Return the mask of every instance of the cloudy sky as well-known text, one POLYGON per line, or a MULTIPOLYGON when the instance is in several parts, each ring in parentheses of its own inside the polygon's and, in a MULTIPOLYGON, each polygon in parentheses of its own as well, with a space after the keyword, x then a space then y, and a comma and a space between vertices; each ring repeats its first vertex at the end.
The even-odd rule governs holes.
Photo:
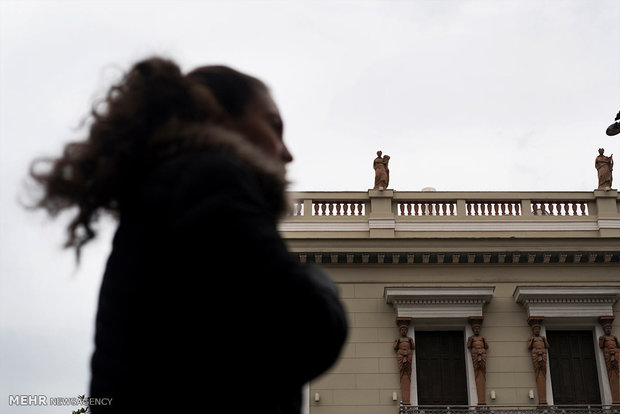
POLYGON ((53 223, 41 213, 26 212, 18 202, 28 200, 25 182, 29 161, 38 156, 58 154, 64 142, 82 138, 84 130, 78 128, 90 105, 135 61, 157 53, 175 59, 185 71, 202 64, 225 64, 257 76, 269 84, 286 123, 285 138, 295 159, 289 170, 292 190, 367 190, 373 183, 372 160, 379 149, 390 156, 391 188, 403 191, 431 186, 441 190, 590 191, 598 185, 593 163, 599 147, 620 155, 620 137, 606 137, 605 130, 620 109, 620 2, 612 0, 361 1, 237 1, 122 1, 0 0, 0 411, 68 413, 67 407, 38 409, 8 406, 8 394, 39 394, 49 396, 73 396, 87 391, 97 293, 115 223, 103 221, 99 239, 85 250, 81 266, 76 267, 72 253, 61 249, 66 216, 53 223))

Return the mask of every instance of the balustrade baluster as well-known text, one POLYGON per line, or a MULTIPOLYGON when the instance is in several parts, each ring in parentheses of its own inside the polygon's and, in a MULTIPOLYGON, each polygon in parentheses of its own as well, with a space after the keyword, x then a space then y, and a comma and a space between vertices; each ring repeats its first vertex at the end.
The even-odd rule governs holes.
POLYGON ((471 202, 467 202, 466 205, 467 215, 469 216, 473 215, 471 213, 471 209, 472 207, 471 202))
POLYGON ((325 202, 322 202, 321 205, 321 215, 326 215, 327 205, 325 202))

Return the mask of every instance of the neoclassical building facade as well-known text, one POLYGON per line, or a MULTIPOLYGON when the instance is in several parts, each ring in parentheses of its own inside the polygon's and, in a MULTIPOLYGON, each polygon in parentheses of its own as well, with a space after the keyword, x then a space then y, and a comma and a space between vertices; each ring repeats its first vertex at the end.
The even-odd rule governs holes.
POLYGON ((617 402, 618 384, 614 376, 614 335, 619 334, 620 288, 620 198, 616 190, 595 190, 591 192, 403 192, 386 189, 361 192, 291 192, 294 208, 289 217, 280 224, 280 232, 299 262, 321 265, 339 285, 350 324, 349 338, 339 360, 329 371, 306 386, 306 411, 313 414, 394 414, 400 411, 413 412, 422 407, 489 407, 511 409, 533 409, 539 407, 612 407, 617 402), (412 347, 398 337, 404 332, 411 339, 412 347))

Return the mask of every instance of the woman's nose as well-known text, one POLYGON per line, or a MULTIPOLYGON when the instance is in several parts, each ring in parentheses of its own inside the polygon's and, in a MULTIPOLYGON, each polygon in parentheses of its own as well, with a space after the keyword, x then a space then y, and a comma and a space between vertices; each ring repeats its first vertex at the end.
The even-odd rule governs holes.
POLYGON ((293 157, 286 146, 286 145, 283 144, 281 153, 280 155, 282 160, 286 163, 288 163, 292 161, 293 159, 293 157))

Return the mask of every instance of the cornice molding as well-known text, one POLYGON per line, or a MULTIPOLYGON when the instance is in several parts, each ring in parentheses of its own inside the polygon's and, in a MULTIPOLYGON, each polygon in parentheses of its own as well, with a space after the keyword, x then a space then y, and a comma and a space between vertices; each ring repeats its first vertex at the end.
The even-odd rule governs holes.
POLYGON ((327 251, 318 252, 314 251, 298 252, 293 253, 300 263, 309 263, 337 265, 361 265, 372 264, 411 265, 415 264, 432 265, 451 265, 492 264, 499 265, 564 264, 581 265, 585 264, 608 265, 620 265, 620 251, 544 251, 540 252, 524 251, 498 252, 473 251, 453 252, 413 252, 387 251, 379 252, 375 251, 357 252, 327 251))
POLYGON ((613 306, 620 297, 620 287, 616 286, 518 286, 513 295, 515 301, 525 307, 529 316, 554 317, 596 317, 613 315, 613 306))
POLYGON ((514 221, 500 220, 490 221, 434 222, 412 221, 389 219, 370 219, 359 222, 356 215, 353 221, 337 221, 332 217, 328 217, 329 220, 319 221, 284 221, 279 224, 279 232, 327 232, 368 231, 372 229, 387 228, 402 232, 437 232, 441 233, 452 232, 555 232, 582 231, 597 231, 601 229, 620 229, 620 219, 610 219, 563 221, 544 221, 546 222, 519 220, 514 221))
POLYGON ((398 317, 421 318, 425 319, 446 318, 458 318, 483 317, 483 306, 491 300, 495 287, 386 287, 383 293, 387 304, 393 304, 398 317))

